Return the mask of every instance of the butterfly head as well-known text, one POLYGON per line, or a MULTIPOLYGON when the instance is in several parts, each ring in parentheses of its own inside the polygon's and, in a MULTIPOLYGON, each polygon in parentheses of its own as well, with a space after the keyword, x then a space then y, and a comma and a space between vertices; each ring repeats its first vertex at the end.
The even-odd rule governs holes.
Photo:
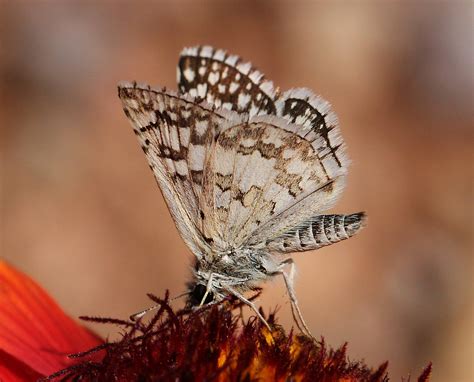
POLYGON ((191 307, 221 301, 228 295, 235 295, 235 291, 243 292, 254 289, 259 282, 263 281, 275 273, 279 268, 279 262, 264 251, 253 248, 241 248, 237 249, 231 249, 218 253, 214 253, 207 259, 202 259, 197 261, 193 270, 193 279, 188 285, 188 298, 187 305, 191 307))
POLYGON ((206 296, 207 289, 206 285, 199 283, 188 283, 189 291, 187 305, 193 307, 201 305, 201 303, 206 304, 213 302, 215 297, 213 292, 209 291, 206 296))

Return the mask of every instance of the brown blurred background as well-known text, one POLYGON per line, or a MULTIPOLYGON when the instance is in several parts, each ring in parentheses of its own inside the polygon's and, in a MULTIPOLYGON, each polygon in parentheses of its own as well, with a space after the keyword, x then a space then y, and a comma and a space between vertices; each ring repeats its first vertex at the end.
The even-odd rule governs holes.
MULTIPOLYGON (((299 269, 296 287, 305 317, 316 336, 322 335, 333 347, 349 341, 349 357, 377 365, 388 359, 394 382, 410 372, 416 374, 430 361, 434 361, 434 381, 468 381, 473 379, 472 199, 473 57, 473 2, 368 2, 334 3, 257 1, 81 2, 2 2, 0 6, 1 143, 2 157, 1 256, 39 281, 69 313, 124 317, 149 305, 145 292, 162 295, 167 287, 175 295, 183 291, 192 257, 177 232, 117 98, 116 84, 120 80, 135 80, 175 88, 175 68, 181 48, 205 42, 248 58, 282 88, 307 86, 331 102, 337 112, 352 161, 346 192, 333 211, 349 213, 364 210, 369 214, 369 225, 359 236, 329 248, 294 256, 299 269)), ((280 321, 290 329, 292 320, 282 279, 270 283, 259 303, 267 310, 280 305, 280 321)), ((115 327, 93 327, 103 335, 115 336, 115 327)))

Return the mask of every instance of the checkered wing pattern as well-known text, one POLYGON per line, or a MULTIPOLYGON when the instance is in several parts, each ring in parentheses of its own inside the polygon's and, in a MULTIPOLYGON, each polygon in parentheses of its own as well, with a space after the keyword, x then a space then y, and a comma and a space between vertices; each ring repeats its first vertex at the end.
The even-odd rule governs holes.
POLYGON ((264 75, 249 63, 244 61, 236 55, 230 55, 223 50, 217 50, 209 46, 186 48, 181 52, 177 70, 177 77, 179 92, 203 99, 217 107, 242 113, 246 113, 250 116, 262 114, 276 114, 276 108, 274 102, 276 92, 272 82, 265 79, 264 75))
POLYGON ((199 258, 206 253, 216 253, 235 248, 258 248, 281 253, 314 249, 349 238, 360 229, 364 220, 364 214, 340 215, 320 215, 335 203, 343 188, 348 166, 344 143, 340 135, 336 117, 328 103, 307 89, 293 89, 283 92, 275 89, 271 81, 249 63, 224 51, 205 46, 183 49, 177 69, 178 94, 135 84, 124 84, 119 87, 119 95, 123 103, 125 112, 132 124, 179 230, 187 244, 199 258))
POLYGON ((132 83, 119 84, 119 96, 122 102, 124 111, 130 122, 165 198, 170 211, 183 238, 195 255, 199 257, 209 250, 209 244, 204 240, 201 204, 204 169, 206 161, 210 155, 215 139, 228 124, 232 125, 241 122, 239 115, 230 112, 213 110, 207 103, 198 103, 190 97, 180 95, 164 90, 155 90, 146 85, 142 86, 132 83))

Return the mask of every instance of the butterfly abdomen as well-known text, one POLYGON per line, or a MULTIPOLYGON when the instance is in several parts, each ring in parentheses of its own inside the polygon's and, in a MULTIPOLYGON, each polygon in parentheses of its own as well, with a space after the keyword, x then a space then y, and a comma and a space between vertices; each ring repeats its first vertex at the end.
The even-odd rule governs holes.
POLYGON ((365 214, 364 212, 347 215, 321 215, 317 216, 278 238, 267 243, 269 251, 282 252, 286 253, 298 251, 306 251, 320 248, 324 246, 330 245, 349 238, 356 234, 365 225, 365 214))

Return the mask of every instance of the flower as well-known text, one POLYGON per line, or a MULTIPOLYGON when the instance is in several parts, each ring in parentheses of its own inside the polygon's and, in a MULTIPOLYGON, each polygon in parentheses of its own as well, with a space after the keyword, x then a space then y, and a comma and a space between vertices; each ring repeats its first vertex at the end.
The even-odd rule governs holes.
MULTIPOLYGON (((266 319, 272 327, 272 333, 256 317, 246 320, 233 314, 233 310, 240 306, 238 301, 229 299, 218 304, 205 306, 196 310, 172 310, 167 292, 163 299, 148 295, 157 305, 157 311, 149 317, 135 321, 108 318, 82 317, 87 321, 115 324, 122 327, 123 335, 119 341, 111 343, 104 341, 69 318, 40 287, 25 275, 0 262, 0 381, 29 381, 41 378, 49 380, 114 381, 254 381, 343 381, 347 382, 366 381, 388 381, 387 372, 388 362, 376 368, 371 368, 361 362, 352 362, 347 359, 346 352, 347 344, 336 350, 329 349, 323 340, 317 342, 310 338, 292 333, 287 334, 277 323, 275 313, 270 314, 266 319)), ((428 365, 417 380, 421 382, 429 381, 432 365, 428 365)))
MULTIPOLYGON (((149 293, 149 298, 157 304, 157 311, 147 323, 141 320, 135 322, 104 318, 82 317, 87 321, 118 324, 124 328, 123 338, 119 342, 105 344, 75 357, 88 356, 98 350, 105 350, 106 356, 99 362, 86 362, 63 370, 51 376, 50 379, 61 378, 68 380, 105 381, 272 381, 295 381, 356 382, 360 381, 387 382, 387 362, 372 370, 362 362, 349 362, 346 355, 346 344, 337 350, 329 349, 323 340, 317 342, 303 335, 287 334, 276 322, 274 312, 266 319, 273 329, 271 334, 262 321, 254 317, 247 321, 232 314, 232 309, 241 306, 238 301, 227 300, 219 304, 205 306, 196 311, 184 309, 176 312, 170 307, 168 293, 163 300, 149 293)), ((431 365, 427 365, 418 382, 428 382, 431 371, 431 365)))
POLYGON ((50 296, 37 284, 27 276, 10 266, 5 261, 0 261, 0 381, 35 381, 39 378, 49 375, 60 369, 70 366, 78 361, 69 359, 68 354, 82 351, 95 346, 103 342, 99 337, 77 323, 63 312, 50 296))

